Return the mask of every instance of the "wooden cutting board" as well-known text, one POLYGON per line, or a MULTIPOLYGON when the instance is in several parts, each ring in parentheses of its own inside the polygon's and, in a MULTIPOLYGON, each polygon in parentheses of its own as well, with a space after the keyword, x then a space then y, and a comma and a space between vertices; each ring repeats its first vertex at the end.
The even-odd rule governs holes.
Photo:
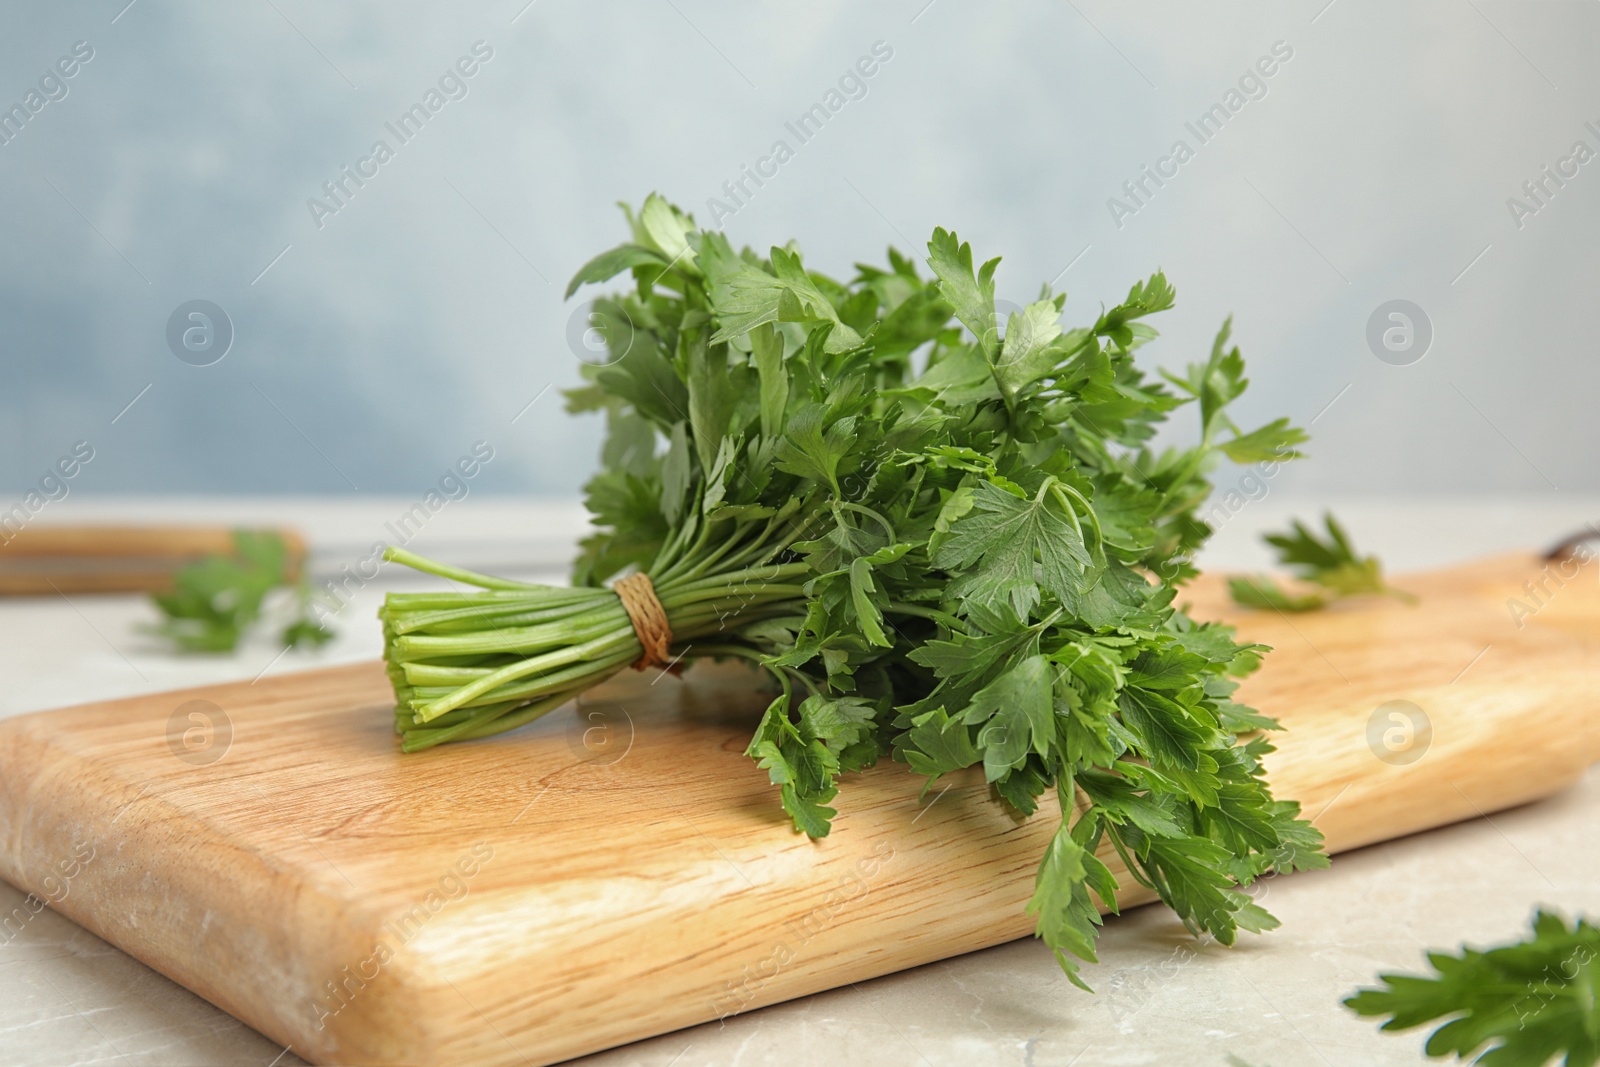
MULTIPOLYGON (((0 722, 0 875, 309 1059, 324 1063, 543 1064, 1007 941, 1032 932, 1023 910, 1055 812, 1017 823, 991 801, 978 773, 947 779, 950 787, 919 798, 921 779, 890 763, 847 781, 832 837, 816 843, 792 832, 762 774, 741 753, 765 697, 742 669, 698 668, 682 679, 628 673, 584 701, 515 734, 402 757, 391 732, 390 693, 378 663, 37 713, 0 722)), ((1243 697, 1288 725, 1268 768, 1276 793, 1301 800, 1336 852, 1542 798, 1572 783, 1600 753, 1600 592, 1595 565, 1550 567, 1530 556, 1508 556, 1398 581, 1420 604, 1376 599, 1297 617, 1229 610, 1215 582, 1187 593, 1202 616, 1233 618, 1244 636, 1278 647, 1243 697)))

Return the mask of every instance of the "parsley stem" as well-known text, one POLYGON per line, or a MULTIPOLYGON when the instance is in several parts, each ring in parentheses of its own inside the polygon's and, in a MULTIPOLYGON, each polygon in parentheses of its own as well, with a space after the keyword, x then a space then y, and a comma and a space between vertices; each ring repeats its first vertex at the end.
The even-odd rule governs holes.
POLYGON ((528 584, 481 574, 432 560, 390 545, 384 552, 384 560, 398 562, 418 570, 488 589, 507 590, 523 590, 534 588, 528 584))
POLYGON ((884 606, 884 610, 889 612, 920 617, 941 623, 955 633, 967 633, 967 626, 955 617, 937 609, 891 601, 884 606))
MULTIPOLYGON (((629 616, 614 591, 599 587, 552 587, 509 582, 442 564, 402 549, 389 549, 385 557, 424 572, 479 586, 479 592, 391 594, 380 614, 385 624, 386 652, 397 695, 396 722, 408 751, 509 730, 544 714, 636 660, 643 653, 629 616)), ((805 587, 795 580, 810 574, 806 563, 759 563, 791 540, 798 526, 788 518, 751 529, 748 535, 705 548, 712 523, 699 523, 688 550, 680 543, 664 547, 657 558, 677 556, 654 584, 677 645, 688 651, 697 637, 719 632, 734 638, 739 627, 774 615, 797 614, 805 587)), ((698 654, 760 656, 759 651, 725 640, 698 654)))

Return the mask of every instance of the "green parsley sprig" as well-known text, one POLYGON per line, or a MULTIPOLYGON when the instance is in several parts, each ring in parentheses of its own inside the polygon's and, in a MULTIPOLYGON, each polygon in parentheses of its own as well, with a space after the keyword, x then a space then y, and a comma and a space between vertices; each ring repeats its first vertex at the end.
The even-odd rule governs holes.
POLYGON ((1362 1016, 1388 1016, 1381 1029, 1396 1032, 1447 1019, 1428 1038, 1424 1050, 1431 1057, 1453 1056, 1490 1067, 1542 1067, 1561 1055, 1564 1067, 1591 1067, 1600 1061, 1600 929, 1580 918, 1570 926, 1558 915, 1541 910, 1534 917, 1530 938, 1484 951, 1463 947, 1459 954, 1428 952, 1431 976, 1380 974, 1381 988, 1363 988, 1343 1002, 1362 1016))
POLYGON ((233 652, 242 636, 259 621, 267 595, 277 588, 291 587, 295 595, 296 615, 279 637, 286 646, 321 646, 335 635, 310 617, 310 587, 293 579, 287 547, 276 532, 241 529, 233 532, 233 552, 208 556, 176 571, 171 592, 152 594, 152 601, 165 617, 161 623, 143 628, 168 640, 183 652, 233 652))
POLYGON ((650 575, 674 633, 677 658, 742 657, 768 670, 779 688, 748 745, 799 831, 825 837, 845 776, 888 756, 928 779, 980 767, 1000 803, 1029 816, 1053 793, 1063 819, 1042 860, 1029 910, 1068 976, 1082 986, 1074 958, 1093 961, 1099 904, 1114 911, 1117 880, 1097 854, 1107 846, 1191 928, 1224 942, 1277 925, 1241 888, 1265 872, 1325 865, 1320 835, 1266 787, 1261 766, 1276 722, 1233 700, 1237 683, 1267 650, 1173 608, 1173 598, 1209 528, 1197 514, 1219 459, 1284 458, 1305 436, 1282 419, 1245 433, 1226 414, 1247 383, 1226 322, 1207 358, 1166 379, 1145 374, 1134 358, 1175 293, 1158 272, 1082 327, 1062 326, 1065 296, 1049 291, 1002 321, 995 308, 996 258, 975 267, 971 247, 938 228, 926 248, 931 278, 895 250, 845 283, 806 269, 795 246, 740 251, 655 195, 628 216, 631 240, 582 266, 568 291, 629 272, 633 287, 593 305, 612 358, 569 395, 569 411, 604 413, 608 435, 586 499, 599 531, 584 542, 571 588, 540 587, 462 571, 391 548, 389 558, 478 587, 478 592, 390 594, 382 614, 399 731, 407 751, 508 730, 550 711, 639 658, 642 646, 606 578, 637 569, 650 575), (1172 411, 1192 402, 1200 409, 1199 443, 1155 452, 1148 444, 1172 411))
POLYGON ((1408 602, 1416 601, 1411 594, 1388 585, 1384 580, 1381 564, 1376 556, 1360 557, 1342 527, 1329 512, 1324 514, 1327 539, 1322 539, 1296 519, 1288 533, 1263 535, 1263 540, 1277 549, 1279 564, 1292 569, 1298 579, 1319 588, 1314 591, 1296 593, 1286 590, 1270 577, 1259 575, 1228 578, 1231 598, 1241 606, 1290 612, 1301 612, 1321 609, 1335 600, 1358 595, 1389 595, 1408 602))

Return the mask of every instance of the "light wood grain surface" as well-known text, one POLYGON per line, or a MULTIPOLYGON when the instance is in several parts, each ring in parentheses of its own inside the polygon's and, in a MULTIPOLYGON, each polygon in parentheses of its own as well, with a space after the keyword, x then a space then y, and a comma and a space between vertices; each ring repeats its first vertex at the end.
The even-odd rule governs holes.
MULTIPOLYGON (((906 768, 888 764, 847 783, 834 835, 820 843, 793 835, 743 748, 762 699, 738 670, 694 671, 686 681, 630 673, 582 704, 516 735, 401 757, 390 732, 387 685, 374 664, 30 715, 0 723, 0 875, 38 894, 70 882, 59 910, 316 1062, 544 1063, 1023 936, 1031 929, 1021 911, 1052 816, 1018 824, 991 802, 975 774, 923 798, 906 768)), ((1278 794, 1300 799, 1338 850, 1489 812, 1560 790, 1600 754, 1595 719, 1600 600, 1593 564, 1567 577, 1528 557, 1507 557, 1402 581, 1422 604, 1371 601, 1309 616, 1246 615, 1242 633, 1278 646, 1244 696, 1290 727, 1268 767, 1278 794), (1427 716, 1426 749, 1411 763, 1368 735, 1376 708, 1403 699, 1427 716), (1516 625, 1507 599, 1538 608, 1516 625), (1544 581, 1537 607, 1523 583, 1544 581)), ((1224 615, 1216 587, 1200 585, 1190 597, 1203 614, 1224 615)))

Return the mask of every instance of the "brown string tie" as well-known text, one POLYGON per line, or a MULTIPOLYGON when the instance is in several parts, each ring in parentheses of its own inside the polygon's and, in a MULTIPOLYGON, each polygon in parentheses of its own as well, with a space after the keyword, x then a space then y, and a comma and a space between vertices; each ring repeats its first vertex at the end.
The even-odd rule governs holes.
POLYGON ((628 615, 643 650, 641 656, 632 666, 637 670, 643 670, 651 666, 665 666, 670 663, 669 648, 672 641, 672 634, 665 611, 656 595, 652 582, 647 574, 640 572, 618 580, 612 585, 628 615))

